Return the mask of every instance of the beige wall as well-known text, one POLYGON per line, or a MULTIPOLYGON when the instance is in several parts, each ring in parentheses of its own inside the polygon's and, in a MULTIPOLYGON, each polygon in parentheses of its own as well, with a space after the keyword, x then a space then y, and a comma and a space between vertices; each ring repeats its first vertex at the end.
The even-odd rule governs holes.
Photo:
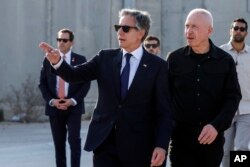
MULTIPOLYGON (((162 57, 165 57, 168 52, 184 45, 185 41, 183 37, 183 26, 187 13, 192 9, 198 7, 206 8, 211 11, 214 17, 214 23, 215 31, 212 37, 215 43, 219 45, 228 41, 228 29, 232 20, 237 17, 244 17, 250 23, 250 0, 241 0, 237 1, 233 0, 156 0, 62 0, 2 0, 0 7, 0 18, 1 29, 0 34, 1 38, 0 43, 0 75, 1 79, 0 86, 1 97, 8 92, 10 83, 16 87, 22 83, 27 74, 31 74, 38 82, 40 68, 43 58, 43 53, 39 50, 38 45, 41 41, 46 41, 55 45, 56 32, 61 28, 66 27, 72 29, 75 33, 76 37, 74 51, 86 55, 88 59, 95 55, 102 48, 118 47, 116 39, 116 34, 113 29, 113 25, 118 22, 118 12, 121 8, 130 7, 150 11, 153 21, 150 33, 160 37, 162 45, 162 57)), ((95 82, 93 84, 87 99, 95 100, 97 92, 95 82)))

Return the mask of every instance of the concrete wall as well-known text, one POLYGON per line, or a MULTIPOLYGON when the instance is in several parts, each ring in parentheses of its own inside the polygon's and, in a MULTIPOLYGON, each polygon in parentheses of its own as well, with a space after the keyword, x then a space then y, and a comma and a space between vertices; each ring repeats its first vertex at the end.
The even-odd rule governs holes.
MULTIPOLYGON (((125 7, 136 8, 148 11, 151 15, 153 21, 150 33, 158 36, 161 39, 162 47, 161 53, 163 58, 168 52, 184 45, 185 41, 183 37, 184 24, 187 13, 194 8, 200 7, 210 10, 214 17, 214 26, 215 30, 212 39, 216 44, 221 45, 229 40, 228 31, 232 20, 237 17, 243 17, 250 23, 250 0, 177 0, 2 0, 0 7, 0 18, 1 29, 0 34, 1 38, 0 45, 0 76, 1 80, 0 85, 0 97, 9 92, 9 85, 13 85, 17 87, 21 84, 29 73, 38 81, 40 68, 43 58, 43 54, 37 46, 42 41, 49 42, 55 46, 56 42, 56 32, 60 29, 64 27, 72 29, 76 35, 74 51, 86 55, 89 60, 94 55, 101 49, 118 47, 116 36, 113 25, 118 23, 118 11, 125 7)), ((96 84, 94 81, 88 97, 89 101, 95 101, 97 94, 96 84)), ((249 37, 246 42, 250 43, 249 37)))

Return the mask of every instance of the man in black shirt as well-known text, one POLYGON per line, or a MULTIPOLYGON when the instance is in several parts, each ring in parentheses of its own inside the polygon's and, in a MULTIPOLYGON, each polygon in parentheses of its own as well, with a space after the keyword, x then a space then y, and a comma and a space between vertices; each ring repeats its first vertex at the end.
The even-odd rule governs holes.
POLYGON ((179 49, 170 54, 168 59, 170 88, 172 96, 174 111, 174 115, 175 125, 172 136, 170 159, 173 167, 219 167, 221 161, 223 156, 223 148, 224 140, 223 133, 230 125, 233 117, 238 107, 241 98, 241 94, 234 62, 232 58, 226 52, 215 46, 209 38, 213 30, 213 20, 210 12, 203 9, 193 9, 188 15, 185 24, 185 35, 187 42, 187 46, 179 49))

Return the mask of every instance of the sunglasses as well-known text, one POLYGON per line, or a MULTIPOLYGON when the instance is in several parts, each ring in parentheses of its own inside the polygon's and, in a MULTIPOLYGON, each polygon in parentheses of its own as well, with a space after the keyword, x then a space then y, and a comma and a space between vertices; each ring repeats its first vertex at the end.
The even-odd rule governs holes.
POLYGON ((152 48, 156 48, 160 45, 156 44, 145 44, 145 47, 147 48, 154 47, 152 48))
POLYGON ((62 42, 66 43, 71 40, 67 39, 57 38, 57 42, 59 42, 64 41, 62 42))
POLYGON ((123 32, 127 33, 131 30, 130 29, 134 28, 135 29, 139 29, 136 27, 124 25, 114 25, 115 31, 117 31, 121 28, 122 28, 123 32))
POLYGON ((233 27, 234 31, 236 31, 240 30, 242 32, 246 31, 246 28, 244 27, 240 27, 237 26, 233 27))

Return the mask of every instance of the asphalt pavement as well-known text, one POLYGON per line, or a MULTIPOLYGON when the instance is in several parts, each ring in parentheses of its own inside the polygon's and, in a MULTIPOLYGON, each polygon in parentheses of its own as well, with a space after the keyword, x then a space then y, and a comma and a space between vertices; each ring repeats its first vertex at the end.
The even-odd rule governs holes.
MULTIPOLYGON (((22 123, 4 122, 0 122, 0 167, 55 167, 54 147, 51 134, 49 123, 22 123)), ((81 163, 81 167, 92 167, 92 152, 87 152, 82 149, 81 163)), ((82 148, 86 139, 87 131, 89 125, 89 121, 82 121, 81 135, 82 139, 82 148)), ((69 145, 67 143, 67 166, 70 167, 69 162, 70 164, 69 153, 70 153, 69 149, 69 145)))
MULTIPOLYGON (((26 124, 24 123, 20 123, 0 122, 0 167, 55 167, 54 147, 51 134, 49 123, 30 123, 26 124)), ((92 152, 87 152, 83 150, 81 158, 81 167, 92 167, 92 152)), ((82 146, 85 141, 89 121, 82 121, 81 135, 82 137, 82 146)), ((67 157, 69 158, 69 146, 67 143, 67 157)), ((67 159, 67 163, 69 167, 70 159, 67 159)))

